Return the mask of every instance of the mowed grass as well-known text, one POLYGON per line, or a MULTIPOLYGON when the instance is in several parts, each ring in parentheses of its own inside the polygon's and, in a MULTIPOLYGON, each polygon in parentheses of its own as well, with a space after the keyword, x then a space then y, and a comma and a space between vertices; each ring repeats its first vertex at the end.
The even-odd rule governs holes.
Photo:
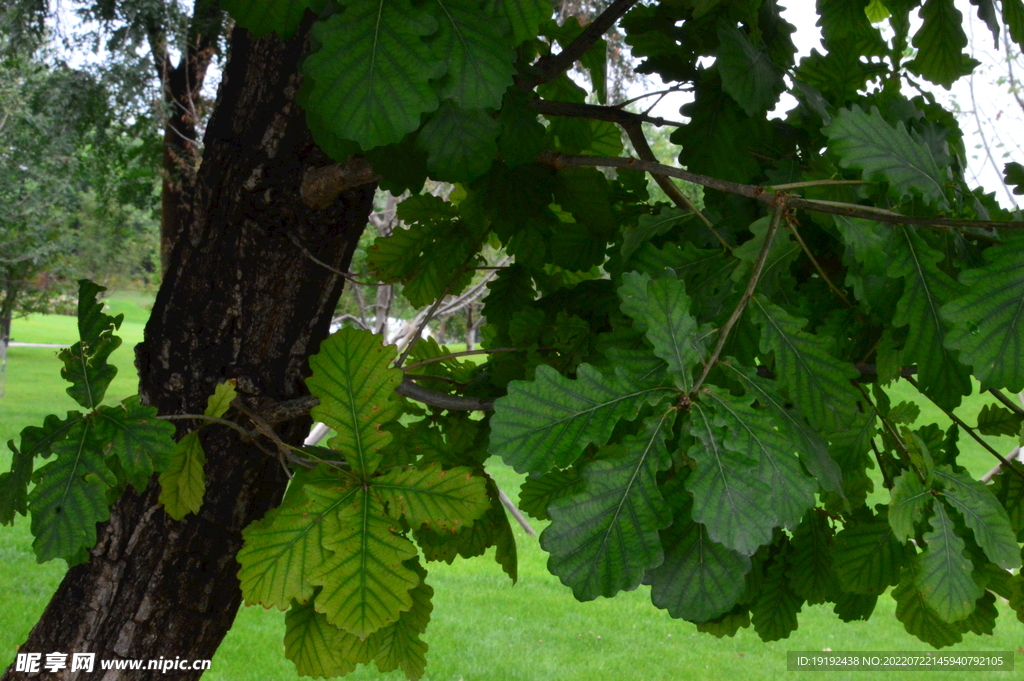
MULTIPOLYGON (((929 650, 928 646, 908 635, 892 615, 896 605, 888 594, 881 598, 872 621, 842 624, 827 605, 803 608, 799 629, 787 640, 764 644, 750 628, 726 640, 711 637, 653 607, 647 586, 612 598, 580 604, 546 569, 546 553, 513 521, 520 557, 519 583, 514 586, 493 560, 493 549, 486 557, 449 564, 427 564, 434 593, 432 620, 426 636, 429 646, 426 680, 577 679, 771 679, 785 674, 787 650, 929 650)), ((14 528, 0 528, 0 592, 5 597, 0 617, 0 665, 8 665, 63 576, 63 561, 36 565, 27 520, 19 517, 14 528)), ((243 607, 205 677, 221 681, 278 681, 298 678, 291 662, 283 658, 283 612, 243 607)), ((54 350, 43 348, 10 348, 6 397, 0 400, 0 436, 5 442, 26 425, 39 424, 46 413, 60 413, 77 407, 64 391, 54 350)), ((140 340, 148 306, 145 297, 116 295, 109 299, 113 313, 125 311, 124 343, 112 359, 122 369, 108 391, 108 402, 135 392, 131 347, 140 340)), ((996 636, 967 635, 953 650, 1015 650, 1024 654, 1024 630, 1006 604, 1001 602, 996 636)), ((71 342, 75 335, 75 319, 39 316, 14 322, 13 337, 32 342, 71 342)), ((992 458, 975 443, 963 440, 961 461, 977 475, 991 467, 992 458)), ((496 461, 489 469, 503 489, 515 500, 522 478, 496 461)), ((887 672, 822 672, 818 676, 829 679, 889 678, 887 672)), ((963 672, 902 672, 900 679, 963 679, 963 672)), ((971 424, 986 399, 975 395, 957 412, 971 424)), ((923 404, 919 423, 948 423, 938 411, 923 404)), ((1020 672, 971 672, 971 679, 1018 678, 1020 672)), ((912 397, 913 388, 905 384, 891 390, 894 403, 912 397)), ((348 677, 358 679, 382 678, 371 664, 348 677)), ((1009 438, 992 438, 999 452, 1012 448, 1009 438)), ((5 449, 0 462, 5 470, 10 461, 5 449)), ((878 483, 877 502, 888 500, 878 483)), ((404 678, 399 673, 383 678, 404 678)), ((533 522, 539 532, 545 525, 533 522)))

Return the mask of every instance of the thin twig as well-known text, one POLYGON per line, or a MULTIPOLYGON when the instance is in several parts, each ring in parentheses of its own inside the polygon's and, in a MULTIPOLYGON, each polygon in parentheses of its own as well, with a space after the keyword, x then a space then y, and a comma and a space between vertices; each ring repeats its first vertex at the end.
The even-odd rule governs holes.
POLYGON ((812 180, 776 185, 772 185, 771 189, 777 191, 787 191, 800 188, 823 186, 852 186, 874 184, 874 183, 862 180, 842 180, 825 179, 821 180, 812 180))
POLYGON ((609 105, 614 108, 623 108, 628 105, 649 97, 670 94, 674 92, 685 91, 689 90, 689 88, 678 85, 663 90, 646 93, 618 103, 609 105))
MULTIPOLYGON (((956 424, 967 431, 972 437, 995 457, 1001 464, 1010 468, 1019 476, 1024 480, 1024 472, 1018 470, 1012 467, 1009 461, 986 442, 969 426, 951 411, 935 402, 935 400, 926 395, 925 396, 941 410, 956 424)), ((912 384, 921 393, 919 385, 915 379, 909 377, 905 379, 912 384)))
POLYGON ((463 351, 452 353, 442 356, 422 360, 404 367, 403 370, 407 372, 412 369, 428 364, 443 361, 457 357, 481 354, 492 354, 508 352, 515 352, 520 351, 516 348, 497 348, 495 349, 484 349, 463 351))
POLYGON ((510 513, 515 518, 526 533, 531 536, 536 536, 536 532, 529 522, 502 489, 495 484, 495 486, 498 490, 500 501, 510 513))
POLYGON ((531 102, 541 115, 562 117, 583 118, 590 120, 599 120, 623 124, 647 122, 656 126, 685 127, 685 123, 648 115, 630 112, 615 107, 607 106, 536 99, 531 102))
POLYGON ((170 415, 158 415, 156 418, 160 420, 172 421, 177 420, 200 420, 229 427, 237 431, 241 434, 250 439, 255 437, 256 433, 246 429, 235 422, 220 418, 208 416, 201 414, 174 414, 170 415))
POLYGON ((882 460, 881 454, 876 445, 872 437, 871 446, 879 466, 879 469, 883 478, 883 484, 885 488, 891 490, 893 486, 893 483, 886 472, 886 468, 882 460))
POLYGON ((691 395, 695 395, 718 360, 730 332, 739 319, 753 295, 762 272, 786 207, 784 195, 780 195, 776 204, 767 230, 762 248, 741 299, 731 315, 720 331, 716 345, 691 391, 691 395))
POLYGON ((852 307, 853 305, 843 292, 834 285, 809 248, 798 231, 795 220, 791 219, 786 219, 786 225, 812 263, 819 274, 833 292, 837 294, 848 307, 852 307))
POLYGON ((448 383, 460 387, 465 387, 466 383, 458 381, 449 377, 417 374, 407 374, 404 375, 410 380, 416 381, 429 380, 435 380, 448 383))
POLYGON ((292 243, 304 253, 310 260, 331 272, 344 278, 353 283, 365 286, 371 286, 375 287, 384 285, 378 282, 373 282, 361 281, 353 274, 339 270, 316 258, 301 242, 295 234, 288 232, 287 234, 292 243))
POLYGON ((1015 403, 998 389, 993 388, 988 390, 990 393, 1006 406, 1018 416, 1024 418, 1024 410, 1019 405, 1015 403))

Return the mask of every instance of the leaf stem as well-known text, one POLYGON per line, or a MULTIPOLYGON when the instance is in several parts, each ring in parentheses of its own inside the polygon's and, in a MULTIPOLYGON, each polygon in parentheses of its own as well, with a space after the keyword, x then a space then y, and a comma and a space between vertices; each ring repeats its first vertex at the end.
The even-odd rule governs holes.
POLYGON ((725 343, 732 328, 737 322, 753 295, 762 273, 781 220, 786 209, 786 195, 778 195, 774 205, 771 220, 768 227, 763 245, 745 290, 739 302, 727 321, 719 332, 719 336, 715 347, 691 391, 691 398, 695 396, 720 356, 725 343))
POLYGON ((786 225, 797 241, 821 277, 832 291, 837 294, 847 307, 853 307, 853 305, 844 293, 833 283, 819 263, 803 239, 798 230, 794 219, 785 219, 786 225))
POLYGON ((911 377, 906 377, 906 380, 941 410, 955 423, 969 433, 974 439, 994 456, 1004 466, 1011 469, 1020 477, 1024 480, 1024 472, 1012 467, 1009 461, 980 437, 975 430, 968 425, 951 411, 936 403, 936 401, 922 392, 916 380, 911 377))

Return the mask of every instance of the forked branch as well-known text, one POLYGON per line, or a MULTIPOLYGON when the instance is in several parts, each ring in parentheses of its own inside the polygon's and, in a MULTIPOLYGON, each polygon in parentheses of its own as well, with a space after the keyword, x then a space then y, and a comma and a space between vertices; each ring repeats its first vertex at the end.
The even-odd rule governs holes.
POLYGON ((744 292, 738 304, 720 331, 716 345, 711 355, 705 364, 699 377, 695 383, 690 394, 695 395, 718 360, 729 334, 753 296, 758 282, 762 274, 776 234, 786 208, 786 197, 779 196, 774 206, 772 215, 761 250, 744 292))

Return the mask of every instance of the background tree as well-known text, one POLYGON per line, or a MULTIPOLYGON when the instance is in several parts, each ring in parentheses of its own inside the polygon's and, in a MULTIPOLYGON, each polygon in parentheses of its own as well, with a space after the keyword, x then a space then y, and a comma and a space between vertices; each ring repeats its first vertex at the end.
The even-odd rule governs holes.
MULTIPOLYGON (((549 22, 554 9, 543 2, 466 3, 353 0, 344 6, 233 1, 231 52, 188 212, 137 356, 141 400, 104 410, 89 402, 94 376, 72 372, 76 357, 107 381, 100 349, 118 322, 95 315, 85 294, 81 344, 64 354, 73 393, 90 412, 26 431, 11 471, 0 480, 5 521, 31 511, 40 558, 62 557, 74 564, 24 648, 95 649, 102 657, 211 656, 241 600, 288 609, 285 648, 304 675, 341 675, 363 662, 422 675, 431 592, 422 562, 478 555, 491 545, 502 568, 515 580, 514 541, 483 462, 495 454, 523 474, 527 510, 552 522, 541 538, 552 571, 583 601, 650 584, 653 603, 720 636, 750 625, 766 641, 788 637, 804 603, 831 603, 842 620, 868 619, 888 586, 906 631, 939 648, 995 627, 997 594, 1021 614, 1022 466, 1010 465, 987 487, 958 465, 958 439, 988 433, 1019 434, 1023 413, 1002 391, 1024 388, 1018 317, 1024 284, 1019 219, 968 183, 957 120, 926 93, 908 98, 903 87, 922 78, 946 87, 972 70, 960 14, 949 0, 818 3, 825 50, 795 63, 791 31, 775 2, 611 3, 589 26, 549 22), (373 182, 397 195, 410 191, 396 215, 408 227, 374 239, 366 267, 420 309, 470 290, 488 247, 512 257, 487 286, 484 365, 468 366, 432 343, 410 345, 399 355, 351 329, 323 343, 348 264, 369 215, 373 182), (677 124, 587 100, 606 101, 604 34, 618 19, 644 70, 695 92, 677 124), (885 386, 905 379, 954 421, 950 429, 915 423, 920 410, 890 403, 885 386), (92 425, 128 417, 152 429, 147 458, 92 425), (673 125, 684 169, 657 163, 641 124, 673 125), (974 427, 955 414, 974 378, 994 400, 974 427), (311 414, 339 432, 328 449, 302 449, 311 414), (86 512, 65 515, 46 490, 63 484, 88 502, 86 512), (232 378, 238 395, 223 412, 207 401, 232 378), (87 456, 96 478, 78 479, 64 472, 75 456, 87 456), (767 118, 784 90, 800 102, 783 120, 767 118), (669 177, 706 188, 699 212, 669 177), (422 191, 428 178, 459 185, 446 199, 422 191), (876 466, 890 503, 868 508, 876 466), (673 205, 651 202, 643 172, 650 172, 673 205), (178 423, 176 448, 157 437, 161 418, 178 423), (867 19, 885 10, 892 32, 887 38, 867 19), (179 482, 197 468, 206 476, 198 491, 179 482), (589 76, 589 91, 568 75, 578 61, 589 76), (58 455, 31 477, 33 455, 58 455), (624 132, 640 158, 622 157, 624 132)), ((1020 44, 1024 4, 1006 0, 998 17, 1020 44)), ((979 12, 999 29, 993 3, 978 3, 979 12)))

